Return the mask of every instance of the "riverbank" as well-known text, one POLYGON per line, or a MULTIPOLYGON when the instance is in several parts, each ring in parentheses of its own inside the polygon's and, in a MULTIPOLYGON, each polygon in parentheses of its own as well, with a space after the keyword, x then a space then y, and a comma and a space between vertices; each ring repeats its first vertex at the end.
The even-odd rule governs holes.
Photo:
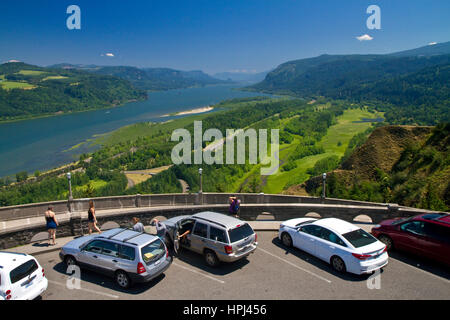
POLYGON ((207 106, 207 107, 198 108, 186 111, 178 112, 176 113, 168 114, 161 116, 161 118, 173 116, 181 116, 188 115, 199 114, 209 112, 213 110, 215 108, 211 106, 207 106))

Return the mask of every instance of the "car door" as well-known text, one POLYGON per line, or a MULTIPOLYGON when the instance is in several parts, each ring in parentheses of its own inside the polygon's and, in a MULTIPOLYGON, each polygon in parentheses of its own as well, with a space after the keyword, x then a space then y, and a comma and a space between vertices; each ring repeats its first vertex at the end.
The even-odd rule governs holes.
POLYGON ((191 249, 191 237, 193 229, 194 223, 195 225, 195 220, 193 219, 187 218, 189 219, 184 219, 178 222, 177 225, 175 235, 175 239, 177 239, 177 236, 182 235, 187 231, 191 231, 189 232, 191 233, 184 237, 184 239, 180 239, 180 246, 191 249))
POLYGON ((426 236, 426 250, 430 258, 440 261, 446 262, 450 264, 450 228, 446 227, 436 224, 425 222, 424 229, 426 236))
POLYGON ((77 258, 77 261, 83 265, 84 266, 88 268, 96 270, 98 269, 102 269, 101 265, 99 265, 99 257, 102 252, 102 248, 103 248, 101 240, 94 240, 90 242, 87 245, 81 249, 80 253, 77 258))
POLYGON ((105 271, 109 274, 113 274, 117 269, 117 265, 119 261, 119 244, 111 241, 100 241, 100 246, 102 247, 102 251, 98 256, 97 254, 98 265, 101 269, 105 271))
POLYGON ((316 231, 319 232, 319 239, 317 239, 315 248, 316 256, 325 261, 329 262, 331 257, 336 254, 340 256, 341 249, 346 245, 340 238, 340 237, 333 232, 328 229, 323 227, 319 227, 316 231))
POLYGON ((424 229, 424 221, 414 220, 401 224, 400 229, 401 233, 398 235, 397 240, 402 248, 411 252, 418 254, 423 254, 428 256, 428 252, 426 251, 427 243, 426 235, 424 229))
POLYGON ((191 249, 196 252, 200 253, 204 253, 203 252, 204 249, 207 244, 208 238, 208 225, 204 223, 197 221, 194 226, 193 231, 191 237, 191 249))
POLYGON ((315 248, 318 232, 320 227, 315 225, 308 225, 300 227, 293 240, 294 246, 302 250, 311 254, 315 255, 315 248))

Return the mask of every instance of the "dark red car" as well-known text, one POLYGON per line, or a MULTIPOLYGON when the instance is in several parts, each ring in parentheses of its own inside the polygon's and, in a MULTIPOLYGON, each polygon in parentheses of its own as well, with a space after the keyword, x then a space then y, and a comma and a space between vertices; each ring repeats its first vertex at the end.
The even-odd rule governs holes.
POLYGON ((450 266, 450 214, 444 213, 433 213, 431 214, 423 214, 409 218, 398 218, 384 221, 377 225, 372 229, 371 233, 381 241, 386 244, 388 250, 394 248, 400 250, 408 251, 419 256, 424 256, 437 261, 441 262, 450 266))

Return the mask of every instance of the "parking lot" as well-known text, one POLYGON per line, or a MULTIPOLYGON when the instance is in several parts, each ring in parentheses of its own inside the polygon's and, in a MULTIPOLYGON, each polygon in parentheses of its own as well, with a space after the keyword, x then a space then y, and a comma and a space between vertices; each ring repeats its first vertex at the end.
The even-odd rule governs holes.
POLYGON ((49 280, 49 289, 42 295, 43 300, 68 299, 134 299, 197 299, 201 300, 218 299, 287 299, 450 299, 450 271, 444 266, 402 253, 392 252, 389 264, 380 275, 379 281, 370 278, 371 290, 367 286, 369 275, 361 276, 346 274, 339 274, 333 271, 329 265, 297 249, 287 249, 278 241, 276 232, 258 232, 259 249, 247 259, 231 264, 225 264, 215 269, 206 266, 202 256, 185 251, 174 259, 172 266, 161 276, 147 284, 137 285, 127 290, 122 290, 111 279, 89 271, 82 271, 80 289, 69 290, 66 286, 67 279, 66 268, 60 261, 57 252, 38 255, 37 258, 45 270, 46 275, 49 280))

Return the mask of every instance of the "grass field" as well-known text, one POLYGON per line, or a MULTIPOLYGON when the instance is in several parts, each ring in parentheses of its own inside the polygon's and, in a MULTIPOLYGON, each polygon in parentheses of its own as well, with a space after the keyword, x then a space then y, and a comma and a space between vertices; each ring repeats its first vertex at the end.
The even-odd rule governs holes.
POLYGON ((45 78, 40 81, 56 80, 64 79, 68 79, 68 77, 62 76, 49 76, 45 78))
POLYGON ((27 83, 23 82, 7 81, 1 81, 0 84, 5 90, 19 89, 28 90, 34 89, 37 87, 27 83))
POLYGON ((42 75, 48 73, 43 71, 27 70, 22 70, 17 73, 23 75, 37 76, 42 75))
MULTIPOLYGON (((355 135, 364 131, 372 125, 368 122, 361 122, 357 123, 353 122, 364 118, 373 119, 380 117, 382 114, 375 114, 371 113, 366 110, 356 109, 345 110, 343 115, 337 118, 338 123, 332 126, 328 129, 327 133, 318 144, 325 149, 325 153, 317 155, 311 156, 296 160, 297 168, 290 171, 282 172, 280 169, 277 174, 268 177, 266 185, 262 188, 264 193, 280 193, 287 187, 291 185, 301 184, 310 177, 307 173, 308 169, 313 167, 317 161, 328 157, 334 155, 338 156, 339 158, 343 156, 350 140, 355 135)), ((298 140, 294 140, 293 144, 280 146, 280 159, 284 159, 287 163, 290 154, 296 147, 298 140)))

